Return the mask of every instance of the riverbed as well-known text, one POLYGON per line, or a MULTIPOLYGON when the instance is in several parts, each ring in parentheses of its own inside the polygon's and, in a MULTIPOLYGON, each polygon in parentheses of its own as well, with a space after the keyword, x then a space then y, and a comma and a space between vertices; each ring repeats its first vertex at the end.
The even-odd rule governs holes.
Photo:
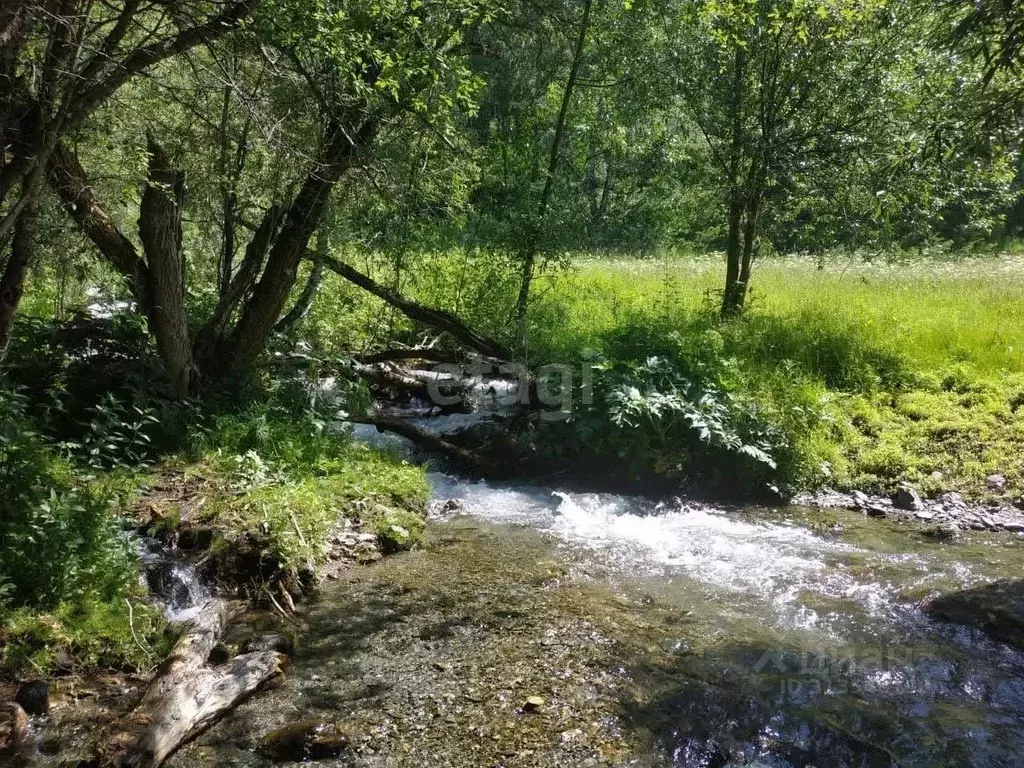
POLYGON ((272 728, 308 719, 341 724, 351 738, 347 752, 324 765, 391 766, 890 766, 1017 766, 1024 760, 1024 656, 969 629, 931 620, 919 608, 932 595, 1018 575, 1024 562, 1024 549, 1016 536, 972 535, 951 544, 846 510, 719 508, 694 502, 579 493, 527 485, 469 482, 434 471, 431 520, 424 548, 349 571, 307 607, 306 626, 285 679, 277 688, 254 698, 170 760, 169 766, 269 766, 255 749, 272 728))

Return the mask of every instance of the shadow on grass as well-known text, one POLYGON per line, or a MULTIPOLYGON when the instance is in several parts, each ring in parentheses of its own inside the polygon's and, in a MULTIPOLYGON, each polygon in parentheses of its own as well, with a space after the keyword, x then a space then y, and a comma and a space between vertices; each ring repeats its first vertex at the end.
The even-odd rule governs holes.
POLYGON ((832 389, 846 391, 869 391, 878 387, 901 388, 912 382, 913 372, 909 362, 882 329, 851 321, 846 317, 815 310, 806 310, 794 315, 772 315, 752 311, 737 320, 721 322, 715 314, 705 313, 690 316, 685 319, 634 315, 601 337, 601 347, 610 358, 621 360, 643 360, 651 356, 661 356, 673 361, 686 373, 706 379, 721 373, 728 360, 735 359, 745 370, 775 372, 788 366, 812 379, 819 380, 832 389))

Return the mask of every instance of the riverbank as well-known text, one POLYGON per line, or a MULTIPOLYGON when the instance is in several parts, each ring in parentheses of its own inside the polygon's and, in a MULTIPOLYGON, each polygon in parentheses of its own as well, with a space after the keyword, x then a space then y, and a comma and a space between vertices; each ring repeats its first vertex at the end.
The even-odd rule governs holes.
POLYGON ((700 505, 667 506, 654 516, 635 498, 591 494, 552 496, 549 488, 464 482, 434 475, 435 499, 424 547, 350 572, 309 605, 304 632, 282 685, 249 702, 172 758, 168 765, 269 767, 282 735, 321 724, 345 734, 345 743, 320 765, 393 766, 563 765, 722 766, 829 764, 931 765, 951 754, 966 762, 1004 759, 1013 754, 1022 728, 1012 682, 1024 678, 1024 661, 982 635, 924 618, 915 607, 937 593, 1019 572, 1024 551, 1015 541, 971 533, 956 547, 905 532, 895 523, 841 510, 722 510, 700 505), (971 681, 968 695, 956 681, 971 681))
MULTIPOLYGON (((603 440, 608 467, 620 471, 632 461, 643 471, 735 496, 775 485, 788 496, 823 488, 888 497, 908 482, 927 500, 957 492, 973 505, 1009 508, 1024 502, 1024 352, 1024 257, 1008 254, 944 259, 903 255, 899 262, 879 258, 869 263, 845 256, 766 258, 755 268, 750 305, 743 318, 722 323, 715 310, 722 266, 714 255, 576 259, 565 270, 553 269, 539 277, 529 323, 529 366, 534 372, 551 363, 568 367, 575 379, 570 415, 579 429, 557 431, 557 443, 576 439, 586 449, 603 440), (659 408, 676 422, 688 418, 687 403, 703 418, 721 415, 725 436, 770 454, 777 467, 770 472, 757 461, 730 467, 723 484, 712 469, 730 460, 719 451, 701 461, 700 442, 652 412, 659 408), (598 365, 597 396, 628 386, 663 396, 638 400, 621 415, 633 429, 620 435, 588 414, 580 386, 583 367, 598 365), (673 372, 671 377, 649 364, 654 358, 673 372)), ((418 264, 415 284, 423 301, 460 310, 473 326, 498 335, 514 297, 514 281, 503 281, 498 266, 475 281, 457 254, 442 254, 418 264)), ((606 410, 617 403, 608 397, 599 403, 606 410)))

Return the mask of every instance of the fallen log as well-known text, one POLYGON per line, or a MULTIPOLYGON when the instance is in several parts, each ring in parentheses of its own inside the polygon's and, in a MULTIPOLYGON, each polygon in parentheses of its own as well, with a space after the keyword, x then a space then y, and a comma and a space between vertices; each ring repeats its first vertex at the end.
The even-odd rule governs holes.
POLYGON ((402 370, 383 364, 370 365, 357 363, 354 367, 355 372, 360 376, 379 388, 394 390, 425 400, 429 399, 428 385, 425 381, 407 375, 402 370))
POLYGON ((485 457, 461 447, 429 431, 400 420, 382 417, 368 417, 350 416, 347 420, 353 423, 373 425, 380 431, 388 431, 405 438, 429 451, 438 453, 482 471, 495 472, 500 468, 496 463, 485 457))
POLYGON ((317 254, 307 249, 304 257, 314 263, 321 264, 344 279, 364 289, 393 306, 411 319, 424 323, 439 330, 447 332, 466 346, 485 356, 502 360, 512 360, 513 356, 507 348, 495 340, 471 328, 457 316, 447 311, 426 306, 406 298, 393 289, 381 284, 354 268, 330 256, 317 254))
POLYGON ((227 610, 223 601, 214 600, 209 602, 187 628, 157 672, 137 707, 102 735, 98 746, 100 764, 125 768, 156 768, 182 744, 193 738, 263 685, 279 675, 285 657, 273 651, 254 652, 238 656, 219 666, 210 666, 208 661, 225 628, 227 610))
POLYGON ((453 351, 419 347, 420 348, 404 348, 385 350, 379 352, 361 355, 356 358, 358 362, 371 365, 386 362, 396 362, 414 360, 452 364, 459 364, 465 361, 466 355, 453 351))

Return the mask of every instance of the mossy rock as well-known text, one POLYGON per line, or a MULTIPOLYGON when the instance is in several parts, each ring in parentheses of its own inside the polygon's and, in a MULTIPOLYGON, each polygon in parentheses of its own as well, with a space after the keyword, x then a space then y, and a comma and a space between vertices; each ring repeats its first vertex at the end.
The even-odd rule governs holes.
POLYGON ((424 516, 411 510, 381 505, 375 505, 367 521, 368 527, 378 538, 382 552, 389 554, 394 552, 412 549, 421 543, 425 522, 424 516))
POLYGON ((259 752, 273 761, 293 761, 302 762, 336 758, 346 752, 352 742, 358 738, 351 729, 342 724, 324 723, 314 720, 305 720, 276 729, 265 736, 259 745, 259 752))
POLYGON ((935 599, 925 607, 925 612, 936 618, 977 628, 996 639, 1024 650, 1024 580, 998 581, 984 586, 954 592, 935 599))

